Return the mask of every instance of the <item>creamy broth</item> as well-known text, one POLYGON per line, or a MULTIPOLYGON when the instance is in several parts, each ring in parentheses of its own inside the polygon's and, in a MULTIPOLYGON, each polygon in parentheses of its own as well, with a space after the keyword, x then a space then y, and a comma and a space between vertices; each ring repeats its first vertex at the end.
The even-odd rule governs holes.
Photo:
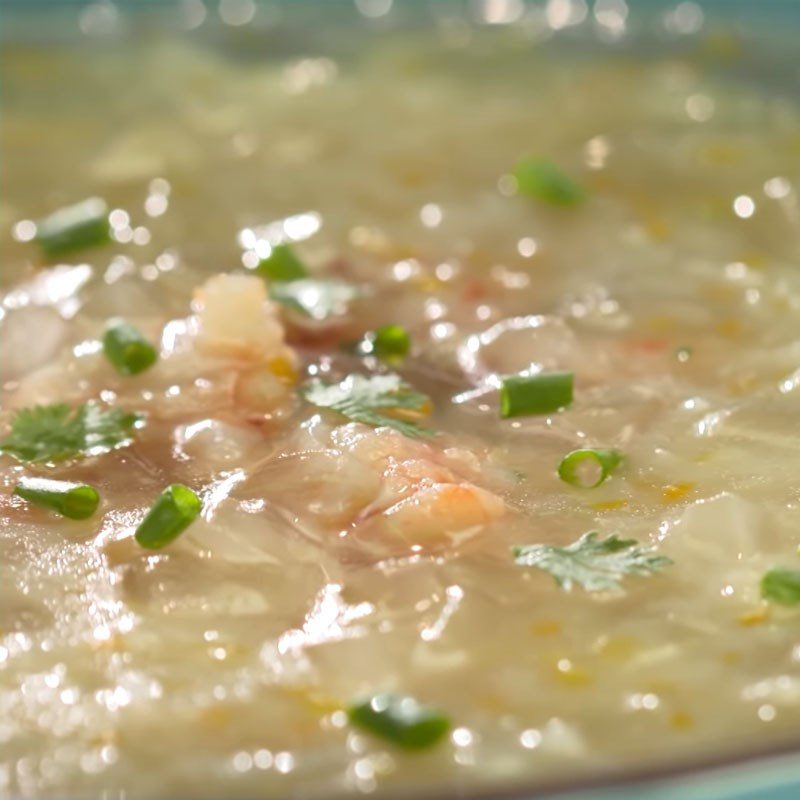
POLYGON ((308 50, 259 10, 262 28, 228 30, 219 41, 158 31, 137 36, 118 19, 82 18, 87 46, 11 44, 2 53, 3 240, 2 433, 6 437, 20 408, 92 401, 144 415, 128 446, 47 466, 0 455, 0 792, 22 797, 126 792, 128 796, 309 796, 537 784, 762 749, 798 736, 800 677, 796 611, 761 597, 761 577, 773 567, 794 568, 800 543, 796 421, 800 380, 800 107, 776 90, 732 77, 748 55, 736 36, 673 21, 652 49, 621 46, 608 16, 584 22, 585 39, 553 34, 542 15, 496 29, 451 16, 424 30, 395 31, 373 19, 374 33, 308 50), (546 570, 514 563, 515 545, 569 545, 588 532, 634 540, 671 562, 646 575, 623 575, 620 591, 564 590, 546 570), (389 372, 431 398, 410 420, 435 434, 419 438, 350 419, 303 399, 307 382, 389 372), (350 723, 346 709, 377 691, 407 694, 447 715, 452 730, 433 747, 410 753, 350 723), (31 240, 31 221, 91 195, 109 203, 114 241, 47 261, 31 240), (267 298, 282 289, 253 271, 279 242, 287 242, 312 275, 356 290, 321 321, 267 298), (498 387, 503 376, 530 371, 573 373, 575 401, 559 412, 500 419, 498 387), (162 489, 176 482, 191 488, 204 503, 200 517, 163 550, 143 549, 133 534, 162 489), (64 519, 12 493, 22 477, 34 474, 96 487, 101 507, 86 520, 64 519), (583 189, 584 202, 558 208, 514 190, 514 166, 529 155, 546 158, 583 189), (108 319, 122 316, 158 347, 158 361, 136 376, 119 375, 100 345, 108 319), (618 450, 624 460, 595 489, 570 486, 556 472, 566 453, 584 447, 618 450), (403 325, 412 351, 398 364, 355 353, 350 343, 388 323, 403 325))

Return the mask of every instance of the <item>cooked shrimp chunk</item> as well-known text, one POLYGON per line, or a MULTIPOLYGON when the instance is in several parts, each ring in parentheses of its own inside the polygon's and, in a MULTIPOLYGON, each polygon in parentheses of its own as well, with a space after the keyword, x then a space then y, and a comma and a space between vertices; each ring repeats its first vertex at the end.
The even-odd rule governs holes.
POLYGON ((276 358, 286 358, 291 356, 291 352, 284 342, 284 330, 274 305, 269 302, 266 285, 259 277, 249 275, 220 274, 211 278, 195 291, 194 307, 198 322, 198 347, 212 355, 251 361, 270 361, 276 358))
POLYGON ((442 449, 436 441, 424 442, 410 439, 389 428, 371 428, 354 422, 332 428, 312 421, 299 432, 293 453, 281 455, 281 471, 276 471, 273 465, 265 465, 262 473, 270 479, 263 484, 267 492, 276 491, 275 503, 285 507, 305 521, 322 536, 338 533, 346 540, 370 551, 404 552, 412 545, 435 549, 474 534, 507 512, 504 500, 487 486, 491 477, 482 473, 477 455, 465 449, 442 449), (318 486, 333 474, 339 476, 336 483, 337 497, 348 499, 339 503, 338 513, 330 514, 330 505, 308 501, 309 486, 318 486), (321 457, 326 461, 323 473, 317 471, 321 457))
POLYGON ((493 493, 468 482, 454 483, 439 483, 423 480, 403 499, 383 511, 383 516, 399 535, 408 540, 446 534, 455 537, 478 532, 484 526, 505 514, 505 505, 502 499, 493 493))

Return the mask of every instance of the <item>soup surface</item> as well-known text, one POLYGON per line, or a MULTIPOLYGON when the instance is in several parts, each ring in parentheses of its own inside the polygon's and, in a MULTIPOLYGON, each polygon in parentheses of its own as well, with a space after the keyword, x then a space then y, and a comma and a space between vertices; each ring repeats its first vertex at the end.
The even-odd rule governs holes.
POLYGON ((179 797, 312 797, 544 783, 763 748, 800 734, 799 575, 798 396, 800 377, 800 107, 778 91, 733 75, 756 60, 737 36, 711 29, 691 2, 655 22, 638 46, 623 4, 550 4, 516 20, 515 4, 500 4, 499 27, 456 15, 396 31, 390 12, 312 43, 262 7, 225 2, 216 22, 187 2, 184 19, 153 27, 97 4, 80 15, 82 42, 8 43, 2 53, 2 392, 0 493, 0 793, 23 798, 91 794, 179 797), (89 196, 108 204, 81 248, 33 222, 89 196), (19 494, 37 476, 94 487, 100 506, 83 520, 63 515, 69 486, 19 494), (189 488, 202 507, 161 500, 162 517, 144 516, 173 483, 189 488), (419 706, 386 722, 385 693, 415 698, 419 706), (174 518, 189 525, 170 540, 174 518))

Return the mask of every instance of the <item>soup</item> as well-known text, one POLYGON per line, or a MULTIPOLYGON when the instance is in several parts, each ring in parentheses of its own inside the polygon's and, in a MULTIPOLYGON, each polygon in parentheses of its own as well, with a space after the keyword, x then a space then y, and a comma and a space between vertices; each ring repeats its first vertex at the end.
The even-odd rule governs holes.
POLYGON ((3 51, 2 416, 0 530, 0 787, 18 797, 110 793, 163 797, 308 796, 536 785, 758 750, 793 739, 800 728, 797 424, 800 354, 800 107, 776 85, 734 77, 759 74, 745 42, 709 24, 691 2, 642 23, 622 4, 552 4, 525 13, 505 3, 478 21, 450 9, 424 26, 391 23, 405 9, 366 3, 358 26, 335 26, 319 41, 261 6, 223 3, 216 23, 191 3, 162 27, 98 4, 81 10, 82 41, 12 42, 3 51))

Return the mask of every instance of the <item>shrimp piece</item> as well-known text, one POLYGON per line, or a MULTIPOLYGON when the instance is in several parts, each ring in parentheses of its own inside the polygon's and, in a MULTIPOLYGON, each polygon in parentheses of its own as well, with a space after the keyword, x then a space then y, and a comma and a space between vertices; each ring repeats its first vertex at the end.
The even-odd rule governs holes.
POLYGON ((269 303, 265 282, 254 275, 219 274, 211 278, 195 291, 193 306, 196 312, 198 324, 197 345, 199 349, 211 355, 229 359, 254 362, 268 362, 275 358, 286 358, 292 354, 284 342, 284 330, 273 304, 269 303))
POLYGON ((430 483, 422 481, 406 497, 383 511, 382 515, 394 531, 407 541, 424 543, 434 537, 447 536, 456 541, 471 536, 493 521, 502 517, 506 511, 505 502, 494 493, 470 483, 430 483))
POLYGON ((250 411, 267 413, 287 405, 292 387, 298 380, 297 359, 293 350, 285 344, 283 327, 274 304, 269 301, 265 282, 258 277, 247 275, 221 274, 213 277, 196 290, 193 306, 196 313, 197 325, 196 349, 202 354, 235 362, 238 368, 233 388, 233 400, 236 405, 250 411))
MULTIPOLYGON (((360 505, 348 522, 340 517, 330 521, 341 531, 343 525, 348 532, 348 540, 371 551, 406 552, 412 544, 416 553, 421 549, 438 549, 476 534, 508 511, 501 496, 480 485, 488 477, 480 471, 480 459, 468 449, 440 449, 436 444, 409 439, 389 428, 372 429, 354 422, 318 433, 317 445, 324 447, 328 458, 342 464, 360 465, 360 505)), ((338 490, 352 494, 353 488, 340 485, 338 490)), ((315 521, 325 526, 325 521, 319 518, 315 521)))

